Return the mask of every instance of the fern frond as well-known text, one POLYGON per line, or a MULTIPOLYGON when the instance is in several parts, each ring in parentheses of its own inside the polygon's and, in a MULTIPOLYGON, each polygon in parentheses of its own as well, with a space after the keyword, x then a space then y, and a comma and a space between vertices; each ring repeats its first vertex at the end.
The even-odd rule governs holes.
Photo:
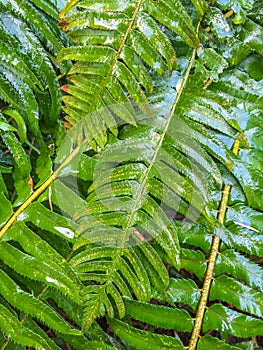
POLYGON ((15 307, 27 314, 34 316, 38 319, 43 322, 56 331, 60 333, 71 334, 79 334, 78 330, 75 330, 60 316, 51 308, 33 296, 19 288, 15 282, 5 273, 2 270, 0 273, 3 286, 1 289, 1 294, 5 299, 8 302, 15 307))
MULTIPOLYGON (((212 60, 217 55, 211 50, 204 50, 194 64, 195 70, 188 80, 188 84, 178 104, 178 115, 186 122, 195 138, 201 143, 209 155, 215 160, 221 171, 220 177, 226 184, 223 189, 223 202, 220 207, 224 215, 217 216, 218 204, 221 194, 215 194, 213 201, 207 201, 206 214, 198 220, 204 224, 200 226, 192 224, 176 224, 181 247, 180 262, 172 262, 167 253, 161 255, 165 261, 171 265, 170 272, 175 279, 171 281, 166 293, 157 292, 153 295, 159 300, 173 304, 182 303, 194 310, 199 302, 199 309, 211 303, 212 304, 204 314, 204 320, 197 311, 196 323, 200 321, 198 332, 200 348, 207 344, 215 348, 222 343, 215 337, 209 339, 205 333, 212 330, 220 332, 226 342, 228 334, 238 337, 251 337, 262 334, 262 311, 260 307, 262 296, 260 277, 262 268, 254 262, 261 258, 262 232, 261 193, 261 179, 257 169, 261 169, 261 164, 255 162, 255 154, 259 154, 261 147, 256 136, 253 140, 250 135, 260 135, 263 131, 258 121, 262 110, 262 81, 257 82, 246 73, 236 69, 223 73, 228 66, 225 60, 218 60, 214 76, 212 60), (198 288, 193 285, 181 293, 180 287, 184 285, 181 279, 185 270, 197 281, 205 281, 202 294, 207 290, 207 300, 201 299, 198 288), (209 273, 206 270, 206 261, 205 256, 212 246, 207 265, 215 264, 209 273), (211 238, 209 222, 213 224, 217 237, 211 238), (225 305, 214 304, 218 297, 225 305), (193 86, 199 86, 200 91, 192 91, 193 86), (221 252, 219 250, 221 238, 223 242, 221 252), (241 148, 237 156, 237 144, 241 148), (230 193, 230 185, 234 186, 234 190, 230 193), (252 196, 251 188, 257 191, 252 196), (178 285, 178 289, 173 289, 173 284, 178 285), (234 142, 234 150, 229 149, 234 142), (259 280, 255 275, 255 270, 259 275, 259 280), (212 287, 207 285, 209 278, 212 287), (212 244, 212 238, 217 245, 212 244), (250 255, 245 258, 244 253, 250 255), (227 212, 227 199, 229 202, 227 212)), ((142 315, 136 319, 145 320, 148 312, 141 307, 142 315)), ((193 329, 192 337, 197 340, 197 327, 193 329)), ((189 348, 194 349, 197 345, 190 341, 189 348)), ((114 180, 110 192, 114 194, 114 180)), ((107 186, 105 186, 105 197, 107 197, 107 186)), ((136 344, 129 338, 129 344, 136 344)), ((128 153, 134 156, 134 151, 128 153)), ((220 185, 215 192, 220 191, 220 185)), ((170 202, 165 203, 171 207, 170 202)))
POLYGON ((54 31, 55 25, 49 26, 46 18, 42 15, 39 10, 29 3, 25 1, 9 2, 2 5, 0 17, 0 28, 2 40, 1 45, 1 51, 3 59, 0 70, 1 74, 1 98, 15 107, 16 107, 26 120, 33 133, 38 137, 40 136, 38 126, 37 128, 40 110, 46 119, 51 125, 55 123, 59 115, 60 104, 59 95, 59 85, 56 78, 56 74, 49 59, 49 54, 46 47, 54 54, 63 46, 62 38, 60 38, 58 33, 54 31), (8 47, 3 41, 7 39, 9 43, 8 47), (49 93, 45 90, 48 85, 49 93))
POLYGON ((118 320, 111 320, 109 323, 114 332, 120 337, 137 349, 143 350, 154 349, 154 350, 167 349, 167 348, 181 350, 185 348, 179 339, 175 338, 144 331, 130 326, 125 323, 118 320))
MULTIPOLYGON (((194 194, 196 188, 202 184, 202 174, 197 170, 201 163, 202 168, 207 170, 211 168, 216 172, 214 165, 201 150, 198 156, 198 164, 191 164, 187 158, 193 159, 197 156, 196 149, 197 145, 192 139, 186 138, 182 143, 177 136, 176 128, 181 121, 173 119, 173 112, 166 118, 153 118, 135 130, 131 127, 124 130, 119 140, 108 146, 97 161, 94 176, 95 180, 90 188, 86 203, 82 210, 72 210, 72 206, 66 210, 79 224, 78 232, 88 243, 84 250, 85 240, 82 245, 79 253, 70 261, 83 279, 87 284, 83 292, 87 310, 84 321, 84 329, 88 328, 95 317, 106 313, 112 318, 115 314, 115 306, 120 317, 124 317, 124 307, 121 294, 129 296, 133 291, 138 299, 145 301, 149 300, 151 295, 151 287, 147 271, 154 268, 156 274, 150 273, 150 280, 160 287, 163 282, 168 283, 167 274, 158 266, 159 258, 148 262, 145 259, 154 255, 144 244, 150 237, 155 239, 165 251, 173 262, 177 261, 178 251, 177 238, 171 222, 158 202, 163 201, 165 205, 186 215, 191 201, 193 206, 198 207, 200 200, 194 194), (131 246, 138 243, 143 245, 139 256, 132 250, 131 246), (99 285, 90 284, 94 279, 98 281, 99 285), (119 166, 115 167, 115 162, 120 162, 119 166), (133 159, 133 162, 127 163, 128 159, 133 159), (178 161, 179 152, 183 153, 178 161), (102 244, 102 248, 98 249, 98 244, 102 244), (178 181, 171 181, 172 177, 178 181), (139 257, 144 259, 141 263, 139 257), (151 265, 149 269, 144 267, 151 265), (190 177, 182 176, 186 174, 190 177)), ((72 132, 73 139, 69 144, 81 141, 79 135, 86 134, 86 120, 78 132, 72 132)), ((188 131, 184 123, 179 131, 186 135, 188 131)), ((65 188, 64 197, 71 192, 65 188)), ((190 72, 191 61, 186 75, 190 72)), ((62 160, 66 156, 61 155, 62 160)))
POLYGON ((8 303, 9 313, 17 309, 17 316, 15 312, 11 317, 4 308, 2 314, 5 320, 0 326, 2 333, 13 341, 24 346, 42 346, 48 349, 54 349, 58 348, 52 340, 48 338, 41 328, 42 323, 51 329, 63 340, 81 350, 86 348, 95 349, 111 349, 112 347, 98 341, 89 341, 80 330, 63 318, 60 311, 72 313, 73 319, 80 324, 81 314, 81 308, 80 291, 83 287, 75 270, 69 265, 67 261, 71 248, 65 244, 65 239, 69 242, 74 242, 74 222, 50 211, 38 202, 31 205, 18 217, 19 221, 14 224, 5 235, 0 244, 4 252, 1 256, 1 268, 0 272, 3 285, 0 292, 5 301, 1 307, 8 303), (79 318, 76 318, 76 309, 80 311, 79 318), (8 328, 5 324, 7 319, 10 320, 8 328), (12 336, 15 331, 19 336, 12 336), (53 239, 49 242, 50 233, 53 239), (43 235, 41 230, 45 230, 43 235), (72 312, 74 308, 74 317, 72 312))
POLYGON ((242 0, 208 2, 204 0, 132 1, 110 1, 70 0, 60 14, 60 27, 68 34, 68 41, 56 24, 58 18, 56 1, 36 0, 4 0, 0 12, 0 51, 3 59, 0 65, 0 202, 0 274, 2 285, 0 292, 0 348, 9 350, 73 348, 77 350, 96 349, 244 349, 260 347, 263 332, 262 235, 262 78, 262 14, 260 1, 242 0), (58 77, 59 72, 68 72, 69 83, 62 82, 63 98, 68 121, 75 125, 68 134, 57 122, 61 106, 58 77), (72 67, 65 62, 69 59, 73 61, 72 67), (60 51, 65 42, 70 45, 60 51))
POLYGON ((72 299, 78 301, 79 296, 78 281, 73 272, 69 269, 67 267, 66 261, 63 262, 60 255, 57 254, 55 250, 50 247, 47 243, 43 242, 41 238, 37 236, 22 223, 16 223, 8 232, 4 241, 1 241, 2 248, 6 253, 0 258, 5 264, 22 275, 44 283, 57 289, 67 295, 71 295, 72 299), (23 250, 19 249, 6 241, 17 241, 23 250), (35 250, 31 251, 30 247, 31 241, 35 241, 35 250), (47 259, 47 254, 51 259, 50 263, 47 259), (19 263, 23 260, 23 264, 19 263))
POLYGON ((127 312, 131 317, 135 319, 152 325, 158 327, 166 329, 176 329, 179 331, 191 331, 193 324, 191 317, 187 311, 163 306, 139 302, 125 298, 125 304, 127 312))
MULTIPOLYGON (((43 339, 40 335, 29 328, 21 324, 17 318, 7 308, 0 304, 0 308, 1 328, 2 332, 8 337, 12 337, 12 340, 16 343, 20 344, 24 346, 40 347, 44 347, 51 350, 52 348, 47 342, 45 338, 43 339)), ((57 348, 55 344, 54 346, 55 350, 57 348)))
MULTIPOLYGON (((61 25, 72 41, 83 45, 70 47, 62 50, 58 56, 58 60, 72 60, 77 61, 69 73, 69 79, 74 85, 66 86, 62 89, 72 96, 65 96, 67 119, 73 124, 85 117, 91 118, 90 125, 94 124, 95 116, 87 116, 105 105, 109 108, 105 113, 96 115, 96 123, 100 119, 100 124, 105 125, 102 131, 115 125, 113 114, 132 124, 136 123, 134 112, 129 104, 129 96, 137 103, 146 102, 146 96, 153 91, 153 83, 147 68, 147 65, 161 75, 167 70, 172 71, 175 63, 175 54, 172 46, 166 34, 162 29, 161 24, 178 33, 190 47, 197 47, 199 42, 190 19, 185 9, 179 1, 159 1, 154 4, 150 1, 108 2, 102 1, 95 3, 88 1, 71 1, 61 13, 61 25), (126 104, 129 108, 111 110, 111 105, 126 104), (64 17, 67 13, 74 9, 72 13, 64 17), (85 85, 80 85, 81 79, 85 85), (113 117, 106 117, 112 113, 113 117), (81 90, 77 89, 81 86, 81 90)), ((90 126, 91 135, 96 135, 101 132, 100 128, 90 126)), ((98 146, 103 147, 105 142, 101 139, 98 146)))
MULTIPOLYGON (((162 201, 166 205, 187 215, 188 204, 194 197, 193 204, 198 202, 197 196, 194 198, 195 186, 195 181, 203 179, 193 177, 188 180, 183 177, 175 159, 177 141, 173 138, 174 146, 170 151, 171 137, 164 138, 151 127, 143 126, 135 131, 128 129, 123 138, 105 149, 101 157, 97 162, 98 172, 90 189, 87 199, 87 207, 76 213, 75 218, 79 223, 78 233, 92 246, 82 251, 71 260, 83 280, 88 281, 97 280, 103 285, 91 287, 87 286, 87 295, 88 325, 94 315, 91 315, 91 307, 101 314, 99 306, 101 298, 105 303, 106 293, 109 283, 113 283, 126 295, 131 287, 139 300, 149 300, 150 292, 147 274, 145 256, 149 258, 152 254, 145 245, 145 241, 151 237, 155 239, 165 251, 174 264, 178 253, 177 239, 171 222, 156 201, 162 201), (142 253, 138 256, 128 247, 138 243, 142 253), (123 164, 112 169, 108 164, 114 164, 117 160, 123 164), (127 155, 136 161, 129 164, 125 164, 127 155), (179 179, 175 183, 170 181, 172 177, 179 179), (143 252, 144 258, 141 263, 139 258, 143 252), (179 194, 184 200, 181 205, 179 194), (165 165, 171 163, 171 168, 165 165), (97 244, 103 244, 100 249, 97 244)), ((191 174, 192 170, 186 158, 182 157, 181 161, 186 172, 191 174)), ((151 260, 149 264, 160 274, 159 260, 151 260)), ((188 150, 194 154, 194 146, 189 139, 188 150)), ((206 159, 199 154, 200 163, 206 164, 206 159)), ((114 296, 108 291, 116 302, 119 298, 118 293, 114 296)), ((159 277, 162 276, 167 281, 163 271, 159 277)), ((105 305, 107 311, 112 310, 105 305)), ((122 316, 124 311, 119 310, 122 316)))
POLYGON ((238 312, 219 304, 215 304, 209 308, 206 314, 203 327, 203 331, 205 332, 212 328, 211 326, 224 334, 231 334, 238 337, 244 337, 257 336, 258 334, 262 334, 263 326, 263 321, 247 315, 238 312), (231 316, 231 323, 226 322, 231 316))
POLYGON ((194 310, 196 310, 200 297, 200 290, 194 281, 190 279, 180 278, 176 279, 174 278, 170 278, 169 285, 166 290, 160 293, 155 291, 153 295, 154 299, 167 302, 173 305, 176 303, 180 304, 184 304, 190 306, 194 310))
POLYGON ((201 338, 198 344, 198 350, 204 350, 208 349, 215 350, 221 347, 222 349, 227 350, 237 350, 241 348, 236 346, 226 344, 224 341, 218 339, 207 334, 205 336, 201 338))
MULTIPOLYGON (((0 35, 1 39, 0 48, 2 60, 0 66, 0 77, 1 123, 8 123, 11 128, 1 131, 1 152, 9 152, 12 156, 9 162, 3 161, 3 166, 12 166, 13 180, 13 186, 10 179, 3 178, 9 191, 4 191, 6 199, 1 195, 7 204, 7 199, 16 207, 23 203, 31 194, 33 183, 45 181, 52 171, 52 166, 50 158, 52 154, 49 150, 45 134, 47 132, 54 133, 56 128, 61 106, 59 84, 56 75, 56 68, 52 61, 54 56, 66 41, 56 28, 55 21, 50 17, 50 13, 45 13, 45 8, 51 9, 52 5, 46 6, 43 0, 39 8, 29 1, 1 1, 0 20, 0 35), (27 153, 27 147, 33 149, 33 157, 29 161, 27 153), (36 163, 36 171, 31 172, 31 163, 36 163), (15 188, 16 194, 10 193, 10 188, 15 188), (40 130, 40 121, 44 128, 40 130)), ((10 208, 5 215, 5 219, 9 218, 12 212, 10 208)), ((1 173, 5 173, 6 169, 1 169, 1 173)), ((12 207, 10 202, 7 207, 12 207)))
MULTIPOLYGON (((27 155, 20 142, 14 132, 18 130, 10 125, 9 125, 5 117, 0 113, 1 126, 1 137, 3 144, 7 147, 9 151, 12 155, 13 176, 15 187, 17 191, 18 198, 17 199, 17 205, 24 201, 23 200, 29 196, 30 192, 30 187, 28 183, 29 179, 30 179, 31 165, 28 159, 27 155)), ((6 187, 2 177, 2 184, 1 189, 4 197, 8 194, 6 187)), ((12 208, 10 211, 5 213, 6 219, 8 218, 12 212, 12 208)), ((1 174, 6 172, 5 168, 2 168, 1 174)))

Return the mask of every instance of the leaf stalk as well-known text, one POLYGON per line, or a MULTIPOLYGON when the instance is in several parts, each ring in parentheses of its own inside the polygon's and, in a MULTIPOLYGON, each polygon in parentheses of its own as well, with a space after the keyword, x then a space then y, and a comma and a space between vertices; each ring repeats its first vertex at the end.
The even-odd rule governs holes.
POLYGON ((60 171, 64 167, 78 154, 80 147, 81 146, 77 146, 74 150, 69 156, 53 173, 36 191, 32 193, 32 194, 18 209, 9 219, 0 231, 0 240, 2 239, 5 234, 9 229, 16 221, 20 214, 35 200, 51 185, 58 176, 60 171))
MULTIPOLYGON (((210 251, 209 259, 207 267, 203 284, 202 292, 197 311, 194 326, 189 344, 188 350, 195 350, 201 333, 204 316, 207 305, 208 300, 213 279, 214 270, 215 270, 217 256, 219 252, 220 248, 221 241, 219 237, 215 236, 213 238, 212 245, 210 251)), ((219 207, 217 219, 220 224, 224 223, 226 213, 231 189, 231 185, 224 185, 221 199, 219 207)), ((237 156, 239 149, 240 140, 235 140, 232 149, 233 153, 237 156)), ((232 168, 232 163, 229 167, 232 168)))

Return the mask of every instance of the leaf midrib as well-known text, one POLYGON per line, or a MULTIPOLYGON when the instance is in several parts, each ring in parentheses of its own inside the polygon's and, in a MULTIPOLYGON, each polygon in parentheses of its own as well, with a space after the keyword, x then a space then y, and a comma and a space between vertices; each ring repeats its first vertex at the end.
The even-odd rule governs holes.
MULTIPOLYGON (((100 294, 106 290, 108 284, 112 282, 112 278, 115 271, 119 264, 119 261, 123 252, 123 246, 127 240, 127 236, 129 232, 130 224, 135 214, 142 195, 147 184, 148 176, 152 169, 166 134, 175 111, 188 78, 197 53, 198 49, 194 49, 186 71, 172 107, 166 122, 161 136, 159 140, 151 162, 149 166, 146 170, 141 183, 139 192, 127 221, 126 225, 123 229, 124 233, 120 243, 118 246, 119 248, 115 254, 112 258, 112 267, 108 275, 107 281, 104 284, 100 294)), ((99 295, 98 300, 101 299, 99 295)))

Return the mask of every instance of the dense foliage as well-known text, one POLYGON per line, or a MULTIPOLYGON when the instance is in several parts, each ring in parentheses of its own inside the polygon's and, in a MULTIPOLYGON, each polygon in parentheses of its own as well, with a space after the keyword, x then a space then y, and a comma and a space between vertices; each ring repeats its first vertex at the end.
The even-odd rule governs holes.
POLYGON ((263 323, 263 213, 263 161, 262 127, 263 123, 263 14, 260 0, 165 0, 70 0, 66 3, 54 0, 0 0, 0 204, 0 349, 152 349, 262 349, 263 323))

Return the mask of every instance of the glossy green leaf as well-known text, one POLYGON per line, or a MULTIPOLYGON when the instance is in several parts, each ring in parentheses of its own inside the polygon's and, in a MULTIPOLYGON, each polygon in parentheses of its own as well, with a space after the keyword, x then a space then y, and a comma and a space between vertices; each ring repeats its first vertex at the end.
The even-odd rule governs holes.
POLYGON ((131 317, 135 319, 157 327, 168 329, 176 329, 179 331, 186 331, 190 332, 193 326, 193 322, 189 314, 184 310, 166 307, 158 305, 149 304, 135 301, 125 298, 126 311, 131 317))
POLYGON ((199 279, 202 279, 204 275, 205 271, 206 265, 205 257, 203 253, 197 250, 197 251, 185 249, 182 250, 182 255, 180 260, 180 264, 176 267, 179 269, 185 269, 192 272, 196 274, 199 279))
POLYGON ((240 40, 241 40, 249 47, 259 53, 262 54, 263 50, 263 42, 262 38, 263 32, 263 28, 262 24, 261 26, 249 19, 247 19, 242 28, 240 35, 240 40))
POLYGON ((224 17, 223 14, 218 8, 214 7, 211 7, 206 15, 206 19, 213 32, 217 37, 220 40, 224 40, 224 39, 232 36, 231 29, 228 23, 224 17))
POLYGON ((238 309, 248 313, 262 318, 262 314, 263 310, 262 306, 263 304, 263 293, 257 292, 247 286, 232 278, 225 276, 219 276, 214 280, 210 294, 210 300, 217 300, 219 299, 238 308, 238 309))
POLYGON ((4 114, 9 116, 13 118, 17 124, 18 128, 18 130, 17 130, 20 140, 21 143, 23 144, 26 140, 26 128, 25 121, 24 121, 22 116, 15 110, 13 110, 9 108, 4 110, 4 114))
MULTIPOLYGON (((80 72, 84 76, 88 74, 93 82, 89 87, 89 92, 95 94, 96 98, 88 102, 86 107, 78 103, 78 94, 83 97, 82 93, 69 87, 65 88, 67 92, 73 96, 72 98, 64 98, 67 107, 77 107, 79 111, 75 114, 72 110, 67 108, 68 120, 74 123, 84 117, 82 110, 93 112, 101 106, 101 101, 106 105, 120 102, 120 96, 127 92, 135 102, 146 102, 146 97, 142 88, 143 86, 147 95, 152 91, 153 81, 147 71, 147 64, 162 75, 167 69, 171 72, 175 65, 175 53, 168 36, 160 27, 160 24, 178 33, 186 43, 193 47, 197 47, 199 43, 194 27, 186 10, 179 1, 173 1, 153 3, 149 0, 139 3, 129 2, 125 4, 119 1, 107 5, 103 1, 96 5, 88 1, 73 2, 67 6, 61 14, 61 26, 77 44, 83 44, 62 49, 58 57, 59 61, 69 59, 86 63, 86 68, 80 72), (115 94, 116 86, 112 86, 112 78, 118 80, 120 93, 115 94), (63 18, 66 14, 75 8, 78 4, 79 8, 63 18), (177 18, 176 22, 170 18, 177 18), (170 12, 170 17, 165 14, 170 12)), ((132 119, 113 110, 115 114, 123 120, 134 123, 132 119)), ((91 127, 91 135, 96 139, 96 130, 91 127)), ((78 84, 76 79, 72 77, 73 84, 78 84)))
POLYGON ((199 340, 197 348, 199 350, 204 350, 208 349, 215 350, 219 349, 224 350, 236 350, 240 349, 240 348, 233 345, 226 344, 224 341, 220 340, 217 338, 213 337, 210 335, 206 334, 199 340))
POLYGON ((47 349, 52 349, 44 339, 36 333, 23 325, 20 322, 10 311, 1 304, 0 305, 0 311, 1 329, 4 334, 8 336, 12 336, 12 338, 15 342, 24 345, 22 346, 43 347, 47 349))
POLYGON ((200 295, 200 291, 198 287, 195 283, 195 282, 190 279, 180 279, 170 278, 169 285, 166 289, 163 295, 157 294, 157 299, 164 300, 168 302, 171 302, 184 304, 188 305, 194 309, 195 310, 196 309, 199 302, 200 295))
POLYGON ((13 208, 11 202, 7 199, 5 194, 2 192, 0 192, 0 200, 2 204, 0 208, 0 222, 3 223, 7 221, 12 214, 13 212, 13 208))
POLYGON ((43 10, 44 12, 52 17, 56 20, 58 20, 58 16, 56 2, 55 3, 51 2, 47 2, 43 0, 33 0, 32 2, 39 8, 43 10))
POLYGON ((35 8, 32 4, 22 0, 16 0, 15 3, 7 2, 7 8, 17 14, 32 26, 38 28, 39 28, 39 37, 44 36, 45 40, 49 41, 53 45, 60 50, 61 44, 59 40, 52 30, 52 25, 47 23, 48 22, 38 9, 35 8))
POLYGON ((220 227, 216 228, 216 235, 225 243, 231 248, 236 247, 241 251, 254 254, 261 257, 263 252, 262 247, 262 237, 253 231, 249 230, 238 225, 232 225, 228 228, 224 227, 220 227))
POLYGON ((176 228, 178 231, 178 237, 181 244, 190 245, 190 246, 199 247, 203 252, 208 253, 212 241, 212 237, 207 231, 204 225, 192 225, 188 223, 184 222, 182 224, 179 220, 178 222, 175 222, 176 228))
POLYGON ((263 227, 263 219, 262 214, 258 211, 254 210, 251 208, 242 204, 237 203, 228 208, 227 215, 227 221, 236 224, 236 225, 255 232, 259 233, 262 231, 263 227))
MULTIPOLYGON (((10 49, 14 58, 9 66, 2 66, 0 70, 11 84, 13 92, 6 96, 6 100, 12 103, 14 108, 20 106, 19 112, 26 110, 22 115, 27 121, 28 127, 39 137, 38 127, 39 109, 43 112, 47 121, 54 125, 57 120, 61 103, 60 102, 60 93, 57 79, 53 68, 45 50, 46 41, 45 35, 49 31, 52 42, 60 48, 61 46, 61 39, 58 34, 54 34, 47 25, 47 22, 37 9, 25 1, 19 1, 12 5, 8 1, 6 6, 11 9, 11 13, 7 12, 1 12, 0 17, 0 33, 5 37, 9 35, 10 49), (30 25, 34 21, 33 29, 39 25, 39 30, 37 35, 32 34, 30 25), (37 102, 31 89, 34 90, 38 100, 37 102), (46 83, 50 93, 44 90, 46 83), (20 12, 16 9, 21 6, 20 12), (29 17, 32 21, 26 22, 29 17), (45 34, 41 33, 43 29, 45 34), (25 14, 28 13, 28 18, 25 14), (41 26, 44 22, 44 27, 41 26), (22 82, 26 83, 23 86, 22 82)), ((51 51, 56 52, 57 48, 53 51, 51 47, 51 51)))
POLYGON ((200 14, 200 15, 204 15, 205 11, 207 7, 207 4, 205 0, 191 0, 193 4, 197 9, 200 14))
POLYGON ((63 0, 2 0, 0 12, 0 50, 3 56, 0 65, 0 213, 1 237, 0 272, 2 283, 0 299, 0 348, 9 350, 73 348, 77 350, 96 349, 190 349, 189 340, 196 336, 196 349, 248 349, 262 346, 262 172, 263 168, 262 113, 263 108, 261 63, 262 43, 262 5, 260 0, 220 0, 209 3, 205 0, 144 0, 140 1, 70 0, 66 5, 63 0), (212 267, 208 301, 200 298, 209 282, 208 266, 212 267), (220 251, 211 250, 214 235, 221 239, 220 251), (194 323, 202 325, 200 332, 195 332, 194 323), (215 269, 210 255, 214 252, 216 256, 215 269), (200 319, 200 310, 204 306, 204 320, 200 319))
POLYGON ((205 332, 212 329, 222 332, 224 334, 231 334, 238 337, 244 338, 252 336, 256 336, 262 334, 263 326, 262 320, 238 312, 219 304, 215 304, 207 309, 205 316, 203 326, 203 331, 205 332))
POLYGON ((61 333, 66 333, 79 335, 79 331, 75 330, 68 324, 64 321, 62 317, 57 314, 54 310, 50 308, 44 303, 43 303, 33 296, 25 292, 21 289, 2 271, 0 272, 1 280, 3 283, 3 288, 1 289, 1 293, 5 299, 15 307, 17 307, 26 313, 35 316, 40 320, 44 322, 57 331, 61 333))
POLYGON ((236 251, 229 249, 227 249, 218 256, 216 269, 215 270, 215 274, 218 275, 224 273, 236 278, 244 282, 248 285, 263 292, 263 280, 262 276, 263 272, 262 268, 258 265, 249 260, 248 258, 236 251))
POLYGON ((30 178, 31 165, 25 152, 20 143, 16 137, 13 133, 8 132, 3 134, 2 132, 1 137, 3 141, 13 156, 13 160, 14 172, 13 171, 14 184, 17 191, 17 197, 15 205, 19 205, 25 200, 27 199, 31 191, 30 186, 28 182, 30 178))
POLYGON ((30 255, 24 253, 19 250, 6 242, 1 241, 1 246, 4 251, 5 249, 5 256, 1 257, 1 259, 4 263, 12 268, 16 271, 23 275, 33 279, 34 280, 40 281, 59 290, 64 294, 69 295, 77 300, 79 299, 79 291, 77 286, 73 280, 68 276, 64 273, 62 267, 55 266, 46 261, 42 261, 39 259, 30 255), (20 261, 23 261, 23 265, 21 265, 20 261))
POLYGON ((44 229, 56 235, 62 236, 65 240, 66 239, 70 241, 74 241, 74 232, 76 228, 74 223, 71 220, 50 211, 41 204, 36 202, 30 205, 25 212, 21 213, 22 218, 27 222, 31 222, 36 226, 40 228, 44 229))
POLYGON ((241 65, 252 78, 258 81, 263 79, 263 73, 262 75, 263 67, 263 62, 261 56, 251 55, 244 60, 241 65))
POLYGON ((174 338, 148 332, 143 331, 130 326, 120 321, 116 320, 111 320, 109 323, 111 328, 116 334, 118 336, 123 339, 128 343, 138 349, 144 350, 149 349, 155 349, 157 350, 169 348, 170 349, 183 349, 183 345, 180 340, 174 338))

